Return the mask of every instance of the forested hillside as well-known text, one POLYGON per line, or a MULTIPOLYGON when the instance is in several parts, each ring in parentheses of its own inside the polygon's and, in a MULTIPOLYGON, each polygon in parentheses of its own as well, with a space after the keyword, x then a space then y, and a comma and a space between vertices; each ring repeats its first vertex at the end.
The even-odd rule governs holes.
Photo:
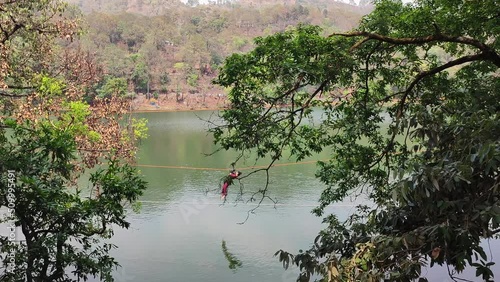
POLYGON ((166 10, 175 9, 185 5, 178 0, 67 0, 67 2, 77 6, 85 13, 97 12, 112 13, 126 12, 139 13, 150 15, 162 15, 166 10))
POLYGON ((126 12, 139 13, 150 16, 159 15, 164 14, 166 10, 176 9, 180 7, 194 7, 199 5, 204 6, 232 7, 239 6, 256 6, 281 4, 286 5, 311 5, 324 8, 330 5, 342 4, 342 2, 352 4, 342 9, 365 8, 372 8, 371 0, 360 0, 356 1, 352 0, 283 0, 279 1, 273 0, 67 0, 66 2, 77 6, 85 13, 97 12, 112 13, 126 12), (360 7, 354 7, 358 2, 360 7))
POLYGON ((103 1, 99 0, 86 1, 70 0, 82 10, 87 31, 80 39, 83 48, 95 54, 103 65, 106 75, 95 89, 95 96, 109 96, 115 93, 134 96, 138 93, 150 93, 154 95, 171 94, 181 103, 189 94, 203 97, 207 94, 225 94, 222 88, 215 89, 211 82, 216 75, 218 67, 228 55, 237 52, 245 52, 253 48, 253 38, 278 32, 301 23, 320 25, 328 32, 351 29, 356 26, 363 15, 369 12, 370 6, 357 7, 337 2, 317 0, 313 2, 293 1, 276 2, 259 0, 247 0, 236 3, 228 3, 188 6, 179 1, 165 0, 152 1, 132 0, 103 1))

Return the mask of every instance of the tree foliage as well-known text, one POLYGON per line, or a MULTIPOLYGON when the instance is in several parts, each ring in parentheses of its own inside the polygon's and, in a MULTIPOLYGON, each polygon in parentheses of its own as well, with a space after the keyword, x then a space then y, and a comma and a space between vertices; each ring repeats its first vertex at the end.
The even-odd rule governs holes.
MULTIPOLYGON (((394 0, 378 0, 374 12, 365 17, 359 27, 347 33, 334 33, 324 37, 319 27, 301 25, 294 29, 255 39, 256 49, 244 54, 234 54, 226 60, 215 84, 230 88, 230 108, 221 114, 224 123, 211 129, 218 144, 225 149, 235 148, 245 154, 256 151, 258 158, 272 157, 266 175, 273 163, 289 154, 299 160, 326 149, 331 152, 330 161, 319 161, 317 176, 326 186, 313 213, 323 217, 329 228, 320 232, 311 248, 296 255, 281 250, 277 254, 286 267, 292 262, 302 270, 298 281, 308 281, 316 274, 326 281, 377 281, 389 275, 391 281, 408 281, 420 277, 423 265, 445 264, 452 267, 451 277, 469 265, 477 269, 476 275, 491 282, 493 275, 487 255, 480 243, 482 239, 494 238, 500 231, 500 154, 499 89, 498 69, 500 65, 498 36, 500 19, 497 1, 416 0, 407 4, 394 0), (350 196, 356 196, 362 204, 345 221, 325 213, 325 208, 350 196), (319 121, 311 119, 314 111, 323 113, 319 121), (436 52, 446 52, 448 60, 436 56, 436 52)), ((268 180, 266 186, 260 190, 264 199, 270 188, 268 180)))
POLYGON ((16 184, 9 194, 6 173, 2 174, 1 206, 8 206, 7 198, 13 196, 15 200, 14 212, 1 220, 5 222, 12 221, 21 228, 25 241, 20 244, 4 235, 0 239, 4 262, 11 261, 9 255, 14 254, 16 263, 7 267, 2 281, 77 281, 91 275, 99 277, 103 281, 113 281, 110 272, 119 265, 113 257, 109 256, 109 251, 117 247, 109 243, 101 244, 99 239, 109 239, 113 234, 113 227, 128 228, 130 224, 125 219, 126 212, 124 202, 133 203, 147 186, 133 168, 116 160, 110 160, 105 168, 100 168, 90 176, 88 187, 68 186, 74 174, 77 145, 75 141, 76 130, 54 126, 48 122, 34 128, 28 123, 20 126, 13 121, 6 122, 13 129, 12 137, 3 139, 0 147, 1 167, 2 171, 12 171, 16 178, 16 184))
POLYGON ((128 87, 127 88, 127 83, 126 79, 113 77, 109 76, 105 78, 103 86, 101 88, 97 89, 98 97, 105 98, 118 97, 122 97, 126 95, 128 87))
POLYGON ((118 264, 108 253, 115 245, 100 242, 113 236, 113 227, 129 228, 129 224, 126 219, 127 205, 133 204, 147 186, 136 170, 130 166, 136 150, 136 141, 147 136, 144 120, 134 121, 126 115, 130 107, 130 100, 115 95, 106 100, 97 98, 88 103, 84 100, 102 76, 102 69, 92 53, 83 51, 78 40, 81 31, 78 25, 79 21, 63 2, 56 0, 30 1, 15 0, 0 2, 0 208, 9 208, 0 216, 0 224, 8 225, 11 231, 7 236, 0 236, 0 259, 2 263, 0 281, 75 281, 86 280, 92 275, 104 281, 114 281, 110 274, 118 264), (23 233, 15 234, 16 227, 23 233))

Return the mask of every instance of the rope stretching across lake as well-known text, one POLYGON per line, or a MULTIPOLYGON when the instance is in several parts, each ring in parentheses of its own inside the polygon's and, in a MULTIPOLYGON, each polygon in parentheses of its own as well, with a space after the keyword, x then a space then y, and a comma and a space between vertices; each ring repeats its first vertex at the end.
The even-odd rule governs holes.
MULTIPOLYGON (((210 171, 208 170, 217 171, 227 171, 227 168, 220 168, 198 167, 181 166, 165 165, 161 165, 141 164, 137 164, 136 167, 157 168, 170 169, 193 170, 205 170, 210 171)), ((312 164, 318 162, 318 160, 311 160, 313 161, 294 162, 275 164, 272 165, 272 167, 289 166, 293 165, 312 164)), ((239 170, 246 170, 259 169, 266 168, 269 166, 265 165, 260 165, 262 166, 255 166, 239 168, 239 170)))

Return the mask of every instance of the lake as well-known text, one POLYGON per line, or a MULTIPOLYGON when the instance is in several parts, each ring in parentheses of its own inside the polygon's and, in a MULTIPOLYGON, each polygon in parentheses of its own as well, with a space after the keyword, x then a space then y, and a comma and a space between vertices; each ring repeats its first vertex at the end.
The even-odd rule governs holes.
MULTIPOLYGON (((201 119, 208 119, 213 112, 179 112, 141 113, 136 116, 147 118, 150 137, 141 143, 138 155, 138 165, 150 185, 141 199, 142 207, 139 213, 129 212, 130 230, 115 229, 115 235, 110 242, 120 247, 111 253, 123 266, 114 273, 116 282, 168 282, 193 281, 216 282, 227 281, 254 282, 294 282, 299 271, 294 268, 285 271, 274 254, 279 248, 296 254, 299 249, 307 249, 323 226, 320 219, 311 214, 324 187, 314 176, 316 169, 315 160, 329 158, 326 152, 297 165, 286 159, 270 172, 271 180, 268 193, 278 204, 266 199, 247 219, 248 212, 256 207, 256 202, 237 201, 240 187, 237 182, 230 186, 226 204, 222 202, 219 195, 220 181, 229 171, 237 152, 219 152, 211 156, 205 156, 215 150, 212 137, 206 132, 207 124, 201 119), (228 252, 242 264, 231 269, 227 258, 228 252), (228 251, 224 253, 222 246, 223 242, 228 251)), ((243 181, 245 193, 242 200, 248 200, 253 192, 263 188, 265 177, 264 173, 251 175, 243 181)), ((354 204, 348 201, 328 207, 327 212, 338 214, 341 219, 354 211, 354 204)), ((445 268, 432 268, 423 272, 430 281, 451 281, 445 268)), ((251 171, 248 167, 267 164, 263 162, 255 164, 251 158, 245 163, 238 163, 237 168, 245 174, 251 171)), ((493 254, 493 259, 500 255, 500 243, 492 240, 491 247, 485 251, 493 254)), ((473 281, 480 281, 475 275, 475 269, 459 276, 473 281)), ((497 264, 493 270, 499 278, 500 268, 497 264)))
MULTIPOLYGON (((228 171, 237 154, 233 152, 219 152, 211 156, 204 155, 215 150, 211 136, 206 132, 207 124, 201 119, 208 119, 213 112, 174 112, 137 114, 148 119, 150 137, 141 144, 138 163, 150 186, 142 198, 142 208, 139 214, 132 213, 128 216, 133 226, 128 230, 117 230, 112 242, 120 247, 113 253, 123 266, 115 275, 117 282, 134 281, 203 281, 207 282, 234 281, 284 281, 295 281, 298 269, 284 270, 280 262, 273 255, 279 248, 296 254, 300 248, 307 249, 323 225, 320 219, 311 214, 324 187, 314 176, 316 165, 309 161, 328 158, 327 154, 319 155, 301 164, 292 164, 294 160, 284 160, 285 165, 273 168, 271 172, 271 183, 268 194, 279 203, 266 200, 244 224, 239 224, 247 218, 247 212, 255 207, 255 203, 236 203, 239 188, 238 184, 230 186, 227 201, 223 206, 218 192, 220 180, 228 171), (227 248, 241 263, 241 268, 230 269, 221 247, 223 239, 227 248)), ((265 174, 257 174, 244 179, 244 190, 249 193, 264 187, 265 174)), ((434 268, 424 271, 430 281, 451 281, 445 268, 434 268)), ((343 217, 353 211, 354 204, 347 202, 332 206, 327 210, 343 217)), ((254 165, 251 159, 237 167, 245 173, 251 171, 244 168, 254 165)), ((477 281, 474 271, 469 271, 459 277, 477 281)), ((500 255, 498 242, 494 241, 491 247, 493 254, 500 255)), ((500 276, 498 264, 494 270, 500 276)), ((251 196, 246 194, 242 197, 246 200, 251 196)))
MULTIPOLYGON (((256 203, 236 202, 240 187, 238 183, 230 186, 226 204, 222 204, 219 193, 220 179, 228 173, 237 154, 233 152, 219 152, 211 156, 204 155, 215 150, 211 136, 206 133, 207 124, 199 118, 208 119, 212 112, 169 112, 138 114, 148 119, 149 137, 140 147, 138 163, 150 186, 141 200, 142 208, 139 214, 130 213, 129 218, 133 226, 128 230, 118 230, 112 242, 120 247, 113 253, 124 267, 115 274, 117 281, 266 281, 293 281, 298 271, 284 271, 280 262, 273 255, 279 248, 296 253, 299 248, 307 248, 322 227, 320 218, 315 217, 310 212, 317 202, 323 186, 314 178, 315 164, 309 160, 303 164, 291 164, 277 167, 272 170, 269 195, 277 201, 277 205, 266 199, 244 224, 239 224, 247 218, 248 211, 256 207, 256 203), (222 240, 226 242, 227 249, 241 262, 241 267, 231 270, 222 250, 222 240)), ((265 174, 256 174, 244 179, 244 190, 250 193, 264 187, 265 174)), ((353 208, 351 204, 334 206, 329 211, 344 214, 353 208)), ((247 163, 243 163, 237 168, 245 174, 254 163, 250 158, 247 163)), ((248 200, 251 194, 244 194, 243 199, 248 200)))

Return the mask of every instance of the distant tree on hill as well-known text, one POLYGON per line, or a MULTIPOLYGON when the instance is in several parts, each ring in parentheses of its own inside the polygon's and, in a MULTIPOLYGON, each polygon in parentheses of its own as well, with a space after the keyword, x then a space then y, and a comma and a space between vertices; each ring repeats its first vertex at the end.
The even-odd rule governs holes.
POLYGON ((118 78, 109 76, 104 79, 104 83, 102 87, 98 89, 97 88, 98 97, 101 98, 122 97, 126 95, 128 91, 128 86, 127 82, 125 78, 118 78))

